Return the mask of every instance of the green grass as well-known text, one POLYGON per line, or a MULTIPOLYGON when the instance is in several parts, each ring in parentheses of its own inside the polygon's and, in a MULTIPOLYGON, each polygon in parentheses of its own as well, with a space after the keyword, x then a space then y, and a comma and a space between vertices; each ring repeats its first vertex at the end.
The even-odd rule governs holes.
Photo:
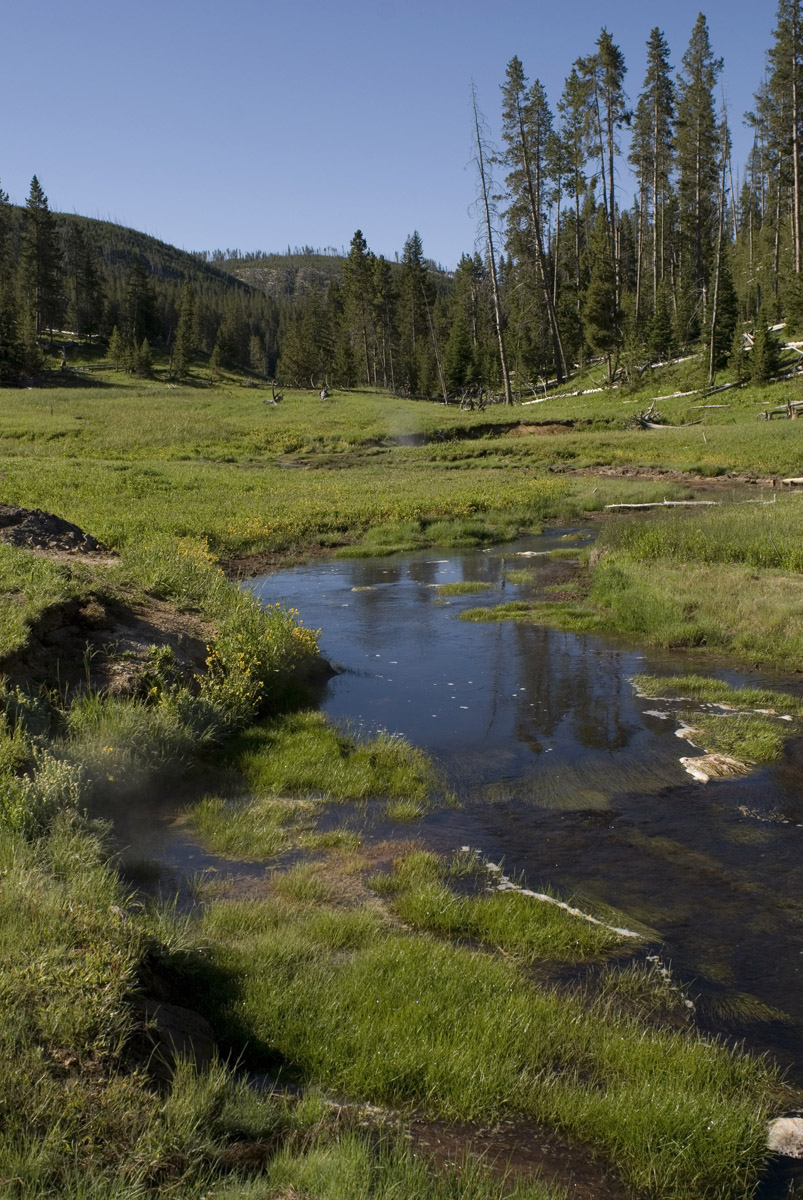
POLYGON ((428 810, 434 794, 442 794, 442 787, 427 756, 400 737, 383 733, 366 739, 345 733, 317 711, 297 712, 248 728, 231 745, 224 760, 238 781, 238 789, 231 797, 207 796, 190 811, 193 826, 205 844, 217 853, 249 859, 268 859, 294 846, 320 846, 322 836, 329 845, 348 845, 355 835, 347 830, 330 830, 320 835, 314 831, 319 817, 332 803, 381 801, 387 818, 398 823, 415 820, 428 810))
POLYGON ((720 753, 744 762, 762 764, 774 762, 782 757, 784 746, 789 730, 770 717, 742 714, 731 715, 695 712, 681 712, 678 718, 690 729, 690 739, 710 753, 720 753))
POLYGON ((469 581, 466 580, 438 585, 436 589, 437 593, 444 596, 470 594, 480 593, 496 585, 492 582, 478 581, 469 581))
MULTIPOLYGON (((391 875, 376 877, 373 885, 392 898, 393 909, 407 925, 446 937, 475 939, 511 954, 528 964, 541 960, 577 962, 602 958, 622 946, 624 939, 602 924, 594 924, 568 913, 564 909, 515 891, 492 891, 477 895, 460 893, 449 885, 447 868, 433 855, 415 854, 396 861, 391 875)), ((483 877, 487 887, 490 875, 483 877)))
POLYGON ((747 1196, 764 1163, 764 1115, 777 1100, 777 1082, 769 1066, 698 1037, 655 1029, 579 998, 536 988, 512 963, 424 936, 400 934, 363 910, 323 909, 276 901, 233 902, 210 909, 203 930, 213 963, 237 980, 236 993, 207 990, 210 1011, 227 1026, 235 1047, 245 1039, 329 1087, 381 1103, 412 1105, 450 1119, 488 1121, 505 1113, 525 1115, 567 1131, 611 1161, 638 1195, 686 1200, 747 1196))
POLYGON ((703 702, 719 704, 736 709, 770 709, 778 713, 803 715, 803 699, 790 694, 767 689, 747 687, 735 687, 713 677, 696 675, 668 676, 654 676, 641 674, 633 677, 632 682, 637 691, 643 696, 679 699, 691 699, 703 702))
POLYGON ((0 543, 0 658, 23 646, 27 640, 31 624, 50 606, 64 602, 80 594, 85 587, 88 572, 76 571, 24 549, 20 549, 0 543))
MULTIPOLYGON (((583 423, 575 433, 534 437, 507 436, 504 431, 521 421, 521 410, 496 410, 491 421, 441 405, 416 403, 378 394, 340 394, 323 415, 314 394, 290 391, 284 405, 266 411, 259 389, 223 384, 201 390, 119 378, 110 388, 36 391, 4 389, 4 410, 0 418, 0 451, 6 500, 58 512, 118 549, 148 546, 162 538, 193 538, 226 558, 258 551, 284 552, 359 542, 361 553, 386 553, 433 544, 475 545, 501 541, 523 531, 536 531, 547 517, 569 517, 620 499, 644 500, 682 493, 678 485, 634 481, 566 479, 544 473, 549 466, 642 463, 691 466, 676 439, 690 436, 674 430, 647 439, 623 428, 628 410, 618 394, 549 402, 547 417, 579 417, 583 423), (424 446, 398 444, 407 435, 430 440, 424 446), (477 426, 497 429, 493 437, 474 438, 477 426), (318 469, 284 469, 276 463, 290 461, 318 469)), ((754 470, 758 442, 772 451, 771 473, 790 473, 799 453, 795 423, 755 422, 755 403, 740 397, 729 424, 718 424, 708 438, 722 438, 721 461, 734 464, 741 437, 754 470)))
POLYGON ((469 609, 460 614, 463 620, 486 621, 516 620, 548 625, 570 632, 619 633, 639 643, 668 649, 706 651, 750 664, 765 663, 783 667, 803 657, 803 625, 795 616, 803 610, 803 576, 728 563, 715 566, 678 558, 644 561, 618 550, 605 553, 586 577, 577 577, 577 600, 533 603, 518 600, 491 608, 469 609))
POLYGON ((600 544, 642 561, 691 560, 701 564, 740 563, 754 567, 796 573, 803 571, 803 548, 799 533, 803 516, 803 496, 783 495, 774 503, 744 504, 726 504, 713 508, 670 514, 662 513, 646 521, 621 521, 607 525, 600 544))
POLYGON ((506 582, 519 586, 534 586, 537 580, 537 571, 532 568, 524 568, 520 569, 516 568, 505 568, 505 578, 506 582))
POLYGON ((168 1095, 152 1087, 143 1061, 130 1052, 138 1022, 130 1002, 144 955, 159 952, 147 915, 124 912, 128 900, 106 864, 103 844, 73 819, 63 816, 35 846, 6 831, 0 833, 3 887, 0 891, 0 1177, 4 1196, 20 1200, 48 1195, 125 1200, 150 1195, 200 1196, 214 1175, 219 1154, 232 1140, 243 1136, 269 1137, 294 1124, 282 1101, 255 1095, 218 1064, 201 1076, 186 1063, 180 1064, 168 1095))
MULTIPOLYGON (((729 470, 768 475, 799 473, 803 425, 756 420, 759 410, 784 398, 789 386, 731 393, 730 408, 705 414, 705 425, 651 433, 627 428, 635 397, 612 391, 545 402, 538 419, 576 421, 572 430, 525 437, 510 432, 532 409, 471 415, 376 394, 336 395, 324 410, 313 394, 289 391, 281 407, 265 408, 260 391, 228 383, 199 390, 109 375, 102 389, 4 390, 0 429, 4 500, 55 511, 122 552, 116 566, 61 565, 0 545, 0 655, 23 647, 32 622, 55 604, 88 596, 156 597, 201 615, 216 631, 203 678, 181 683, 165 658, 155 659, 146 697, 127 702, 90 694, 71 706, 4 689, 0 706, 0 959, 0 1179, 12 1181, 14 1200, 49 1194, 135 1200, 145 1195, 367 1197, 540 1198, 540 1193, 471 1174, 435 1176, 388 1142, 368 1154, 363 1135, 337 1137, 312 1101, 295 1108, 252 1094, 218 1066, 203 1077, 181 1065, 169 1094, 157 1094, 128 1052, 135 1026, 130 1003, 144 959, 180 963, 237 1053, 279 1057, 307 1078, 353 1095, 463 1120, 519 1113, 563 1130, 616 1166, 634 1193, 675 1200, 748 1196, 762 1167, 764 1115, 788 1101, 769 1066, 698 1037, 657 1028, 650 982, 627 971, 597 997, 538 989, 526 972, 538 958, 595 959, 614 949, 565 919, 551 932, 545 914, 516 894, 471 895, 473 865, 408 878, 385 902, 349 906, 302 868, 275 884, 267 901, 211 903, 196 946, 173 956, 169 919, 131 911, 97 840, 75 823, 94 792, 119 798, 178 773, 244 728, 217 776, 227 785, 196 809, 195 820, 221 852, 267 859, 290 848, 355 850, 355 828, 317 828, 323 806, 350 799, 396 821, 415 820, 439 788, 427 759, 390 736, 363 743, 308 713, 248 729, 260 709, 274 714, 293 701, 317 659, 316 637, 291 613, 267 611, 228 584, 212 558, 349 546, 366 555, 432 545, 486 545, 622 500, 645 501, 686 494, 684 484, 561 476, 561 469, 643 466, 715 477, 729 470), (233 1140, 275 1138, 282 1146, 259 1181, 220 1180, 220 1154, 233 1140), (482 941, 482 953, 452 941, 482 941)), ((780 496, 777 503, 607 524, 604 553, 579 579, 576 603, 507 604, 486 614, 495 619, 543 620, 573 629, 618 630, 641 641, 787 665, 801 658, 800 499, 780 496)), ((699 362, 655 373, 641 399, 693 381, 699 362)), ((691 399, 660 401, 668 421, 689 420, 691 399)), ((753 724, 749 731, 758 757, 766 735, 753 724)))
POLYGON ((427 757, 398 735, 383 733, 364 738, 342 731, 317 710, 289 714, 275 721, 254 726, 242 734, 231 747, 227 758, 242 776, 248 789, 258 793, 308 795, 327 799, 360 801, 378 797, 425 801, 437 784, 437 778, 427 757))

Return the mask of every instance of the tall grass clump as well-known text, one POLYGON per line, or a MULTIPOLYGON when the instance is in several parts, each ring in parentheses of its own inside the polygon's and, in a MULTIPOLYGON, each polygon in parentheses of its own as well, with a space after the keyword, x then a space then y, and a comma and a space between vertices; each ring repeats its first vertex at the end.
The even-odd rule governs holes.
MULTIPOLYGON (((417 853, 395 862, 391 875, 375 877, 374 886, 391 898, 394 910, 410 926, 447 937, 475 939, 514 955, 528 964, 541 960, 576 962, 602 958, 622 945, 623 938, 605 925, 586 921, 560 907, 516 891, 486 891, 478 895, 456 892, 445 877, 449 870, 437 857, 417 853)), ((481 875, 486 884, 489 876, 481 875)))
POLYGON ((785 743, 789 730, 779 725, 778 721, 766 716, 746 714, 717 714, 685 711, 679 714, 679 719, 688 729, 689 739, 709 752, 720 753, 749 763, 766 764, 777 761, 782 757, 785 743))
POLYGON ((771 504, 732 504, 686 513, 670 512, 645 520, 624 520, 608 525, 601 536, 600 544, 625 552, 633 558, 644 561, 667 559, 711 564, 740 563, 762 568, 798 573, 803 571, 803 545, 800 538, 803 504, 800 497, 791 495, 771 504))
POLYGON ((405 935, 378 923, 342 940, 336 937, 341 915, 331 910, 328 921, 274 901, 229 904, 210 910, 203 926, 214 964, 237 980, 236 997, 208 990, 208 1002, 237 1045, 244 1038, 327 1086, 379 1102, 417 1106, 431 1114, 457 1120, 486 1120, 514 1112, 563 1129, 604 1155, 638 1194, 668 1200, 722 1200, 750 1195, 766 1157, 764 1119, 778 1095, 778 1081, 768 1065, 700 1037, 651 1028, 604 1005, 597 1010, 579 997, 537 988, 514 964, 422 935, 405 935))
POLYGON ((371 737, 358 736, 335 725, 318 711, 303 711, 289 714, 246 730, 233 744, 226 760, 235 764, 250 789, 256 793, 310 795, 357 801, 378 797, 424 801, 439 782, 428 757, 400 736, 382 732, 371 737))

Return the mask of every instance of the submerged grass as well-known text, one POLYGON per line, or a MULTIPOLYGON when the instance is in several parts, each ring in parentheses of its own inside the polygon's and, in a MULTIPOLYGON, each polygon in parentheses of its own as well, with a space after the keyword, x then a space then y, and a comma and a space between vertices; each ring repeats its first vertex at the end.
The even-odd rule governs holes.
POLYGON ((416 854, 396 861, 390 876, 376 876, 372 885, 391 899, 394 910, 405 923, 413 927, 447 937, 476 939, 511 954, 528 964, 541 960, 577 962, 602 958, 623 945, 623 938, 605 925, 588 922, 556 906, 515 891, 487 891, 490 876, 485 875, 486 892, 475 896, 455 891, 446 878, 451 872, 436 856, 416 854))
POLYGON ((303 1196, 305 1200, 481 1200, 565 1200, 566 1191, 535 1180, 498 1179, 479 1164, 469 1159, 451 1168, 436 1170, 412 1150, 387 1134, 378 1139, 356 1129, 337 1138, 321 1136, 311 1148, 301 1151, 290 1149, 282 1150, 271 1162, 259 1181, 239 1181, 213 1194, 220 1200, 285 1200, 303 1196))
POLYGON ((337 802, 382 801, 387 818, 399 822, 415 820, 429 808, 433 795, 443 789, 428 757, 399 736, 381 733, 372 737, 356 737, 338 728, 317 710, 291 713, 245 730, 228 748, 224 761, 239 781, 237 793, 227 798, 209 795, 191 809, 191 822, 206 845, 217 853, 255 860, 271 858, 293 846, 347 845, 357 836, 346 828, 315 832, 316 823, 327 807, 337 802))

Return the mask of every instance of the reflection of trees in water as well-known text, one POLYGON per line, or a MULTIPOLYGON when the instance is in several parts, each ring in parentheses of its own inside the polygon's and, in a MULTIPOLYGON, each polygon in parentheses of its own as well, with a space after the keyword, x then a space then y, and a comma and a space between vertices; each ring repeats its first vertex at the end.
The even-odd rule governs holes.
POLYGON ((373 559, 363 560, 357 559, 349 562, 348 567, 347 581, 354 587, 372 587, 382 584, 391 584, 398 583, 402 577, 402 570, 401 565, 393 563, 389 560, 378 561, 373 559))
POLYGON ((516 624, 514 634, 516 648, 514 676, 508 663, 506 682, 512 683, 511 692, 522 683, 526 688, 519 705, 515 723, 516 738, 538 750, 540 738, 555 736, 561 725, 569 720, 572 738, 579 744, 590 749, 613 751, 625 747, 638 729, 626 722, 623 712, 622 690, 625 680, 620 656, 614 652, 594 650, 587 638, 561 634, 545 627, 516 624))
POLYGON ((420 559, 422 560, 413 560, 408 563, 408 570, 409 578, 416 583, 427 586, 436 583, 441 564, 437 561, 420 559))

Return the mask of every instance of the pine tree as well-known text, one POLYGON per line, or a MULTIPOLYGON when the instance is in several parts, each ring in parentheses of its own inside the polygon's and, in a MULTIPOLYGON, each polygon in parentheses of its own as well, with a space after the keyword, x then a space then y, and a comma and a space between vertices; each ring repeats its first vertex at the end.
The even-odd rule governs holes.
POLYGON ((803 264, 803 251, 801 229, 801 168, 800 153, 801 125, 803 118, 803 0, 779 0, 774 44, 769 52, 770 72, 767 88, 767 114, 770 131, 776 145, 779 162, 779 175, 788 181, 792 225, 794 274, 800 275, 803 264))
POLYGON ((534 256, 552 341, 554 366, 559 383, 564 379, 566 368, 555 309, 553 281, 546 253, 542 211, 545 197, 550 146, 553 139, 552 117, 542 85, 536 80, 529 90, 520 60, 516 56, 508 63, 506 83, 503 87, 503 137, 507 146, 505 161, 510 170, 506 180, 512 198, 507 216, 512 239, 521 251, 534 256), (526 234, 522 237, 515 237, 519 231, 526 234))
POLYGON ((377 370, 381 377, 382 386, 395 388, 395 361, 398 351, 396 321, 397 293, 390 264, 381 255, 373 259, 372 268, 372 320, 377 343, 377 370))
POLYGON ((0 187, 0 385, 18 381, 22 368, 22 361, 18 335, 18 318, 16 294, 13 284, 13 268, 10 244, 9 201, 8 194, 0 187))
POLYGON ((761 385, 766 383, 778 372, 780 365, 780 348, 776 338, 769 326, 766 310, 762 308, 757 316, 752 350, 750 356, 750 379, 753 384, 761 385))
POLYGON ((669 51, 663 33, 655 26, 650 34, 647 46, 647 67, 643 90, 639 96, 635 112, 630 161, 636 171, 639 183, 639 238, 637 298, 637 311, 640 303, 642 250, 650 229, 653 307, 657 305, 658 288, 663 279, 667 249, 666 240, 666 208, 670 192, 670 180, 673 164, 674 114, 674 85, 670 74, 669 51))
POLYGON ((144 338, 154 335, 156 329, 154 292, 147 269, 141 258, 135 258, 129 269, 126 287, 125 312, 125 337, 128 345, 133 348, 138 347, 144 338))
MULTIPOLYGON (((570 243, 573 249, 569 274, 574 286, 574 310, 579 317, 582 285, 581 276, 582 237, 581 208, 587 187, 584 170, 587 159, 585 136, 587 97, 587 86, 575 66, 567 79, 558 106, 561 119, 560 143, 564 149, 566 163, 564 182, 567 191, 574 203, 572 227, 573 237, 570 243)), ((560 324, 562 335, 566 321, 560 324)), ((558 307, 562 306, 558 297, 558 307)))
POLYGON ((621 344, 621 322, 622 314, 617 303, 617 292, 615 271, 610 255, 610 236, 606 212, 601 207, 598 212, 589 248, 591 264, 591 275, 582 310, 585 337, 592 349, 606 358, 608 366, 608 381, 613 382, 613 356, 621 344))
POLYGON ((405 390, 414 394, 422 391, 423 382, 419 377, 419 367, 429 353, 429 307, 435 298, 424 259, 420 235, 415 230, 406 240, 403 247, 399 310, 400 324, 400 348, 399 381, 405 390), (422 356, 421 347, 423 342, 425 350, 422 356))
POLYGON ((65 235, 64 271, 68 297, 68 318, 72 330, 90 340, 100 327, 103 311, 103 292, 100 266, 95 250, 80 224, 75 222, 68 225, 65 235))
POLYGON ((648 337, 648 350, 651 355, 663 359, 668 358, 672 355, 674 341, 670 298, 666 287, 661 287, 658 293, 650 325, 648 337))
POLYGON ((133 374, 145 378, 150 378, 153 373, 153 356, 147 338, 144 338, 141 344, 136 348, 132 358, 132 363, 131 370, 133 374))
POLYGON ((741 326, 737 323, 734 328, 728 361, 728 365, 734 381, 740 383, 746 382, 750 377, 750 358, 745 349, 744 336, 741 326))
POLYGON ((112 330, 109 339, 107 351, 107 357, 113 364, 117 370, 124 369, 126 365, 127 353, 125 343, 116 324, 112 330))
POLYGON ((463 314, 458 310, 453 316, 447 345, 444 356, 444 370, 448 391, 453 395, 459 392, 471 382, 473 356, 471 339, 463 314))
POLYGON ((266 361, 265 346, 262 338, 255 334, 251 336, 249 344, 249 363, 252 370, 261 375, 266 375, 266 361))
POLYGON ((729 363, 732 351, 734 333, 738 325, 738 302, 730 264, 730 253, 725 249, 720 265, 716 322, 712 333, 713 341, 710 356, 714 369, 717 370, 729 363))
POLYGON ((343 287, 344 313, 352 346, 361 365, 361 373, 365 383, 375 382, 372 372, 370 344, 372 340, 371 318, 372 280, 372 258, 361 230, 357 230, 353 236, 343 270, 343 287))
POLYGON ((21 293, 31 327, 36 336, 47 329, 51 330, 60 327, 64 311, 61 272, 61 253, 53 214, 49 210, 47 198, 36 176, 33 176, 25 208, 20 268, 21 293))
POLYGON ((705 306, 716 237, 719 147, 713 93, 723 62, 713 56, 706 20, 702 13, 697 18, 687 50, 683 57, 683 71, 678 88, 676 145, 679 174, 680 228, 682 262, 681 268, 685 286, 692 287, 705 306))
POLYGON ((216 344, 219 353, 220 365, 230 369, 242 369, 247 367, 249 362, 249 351, 250 331, 242 307, 235 296, 226 302, 217 335, 216 344))
POLYGON ((195 299, 192 289, 189 284, 185 284, 181 296, 178 318, 171 359, 171 372, 174 377, 180 379, 185 377, 189 372, 190 361, 193 350, 193 335, 195 323, 195 299))
POLYGON ((626 94, 624 89, 625 61, 620 49, 613 41, 607 29, 603 27, 597 40, 595 53, 577 60, 575 67, 585 84, 586 110, 586 130, 589 146, 593 145, 599 158, 603 198, 603 207, 606 212, 610 255, 617 278, 617 301, 618 297, 618 264, 616 248, 616 231, 617 215, 615 195, 615 160, 619 150, 617 134, 629 120, 626 94))

